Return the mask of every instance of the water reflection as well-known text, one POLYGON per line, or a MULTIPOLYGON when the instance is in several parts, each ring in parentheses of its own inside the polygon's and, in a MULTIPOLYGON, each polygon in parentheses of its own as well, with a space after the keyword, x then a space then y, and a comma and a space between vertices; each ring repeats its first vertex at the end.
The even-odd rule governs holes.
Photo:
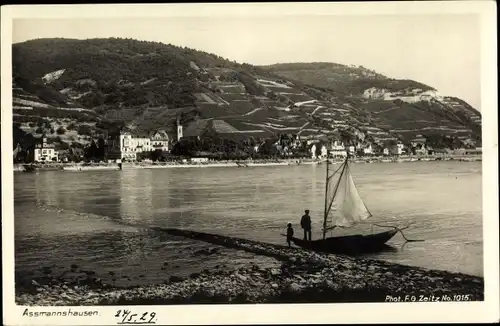
POLYGON ((52 172, 46 173, 39 173, 34 179, 34 186, 37 200, 37 204, 42 205, 57 205, 59 201, 59 188, 52 172))
MULTIPOLYGON (((37 174, 15 174, 15 203, 16 235, 24 239, 26 246, 48 248, 50 243, 57 244, 69 233, 86 237, 101 234, 95 240, 100 249, 95 249, 94 245, 78 251, 78 255, 95 255, 92 250, 114 250, 138 259, 157 247, 160 240, 147 239, 150 235, 139 232, 152 226, 183 228, 235 236, 274 243, 283 244, 283 239, 280 235, 288 222, 292 222, 297 234, 301 233, 299 221, 304 209, 310 209, 313 222, 313 238, 321 236, 322 217, 324 205, 324 184, 325 172, 323 166, 292 166, 288 167, 222 168, 200 168, 87 172, 45 172, 37 174), (117 234, 105 236, 106 232, 117 234), (46 211, 39 208, 49 206, 46 211)), ((463 163, 367 164, 352 165, 352 173, 359 190, 374 217, 398 226, 413 225, 404 232, 408 238, 425 239, 425 243, 407 244, 397 252, 382 253, 375 257, 427 267, 466 271, 477 274, 482 274, 481 163, 463 163)), ((63 245, 58 253, 71 256, 75 247, 63 245)), ((391 244, 397 247, 404 242, 398 235, 391 244)), ((367 226, 365 232, 375 232, 381 229, 367 226)), ((333 235, 340 235, 340 231, 335 231, 333 235)))
POLYGON ((140 225, 151 219, 149 206, 151 208, 153 188, 151 180, 151 171, 146 171, 135 169, 130 170, 125 170, 120 176, 119 192, 120 206, 120 218, 126 222, 140 225))

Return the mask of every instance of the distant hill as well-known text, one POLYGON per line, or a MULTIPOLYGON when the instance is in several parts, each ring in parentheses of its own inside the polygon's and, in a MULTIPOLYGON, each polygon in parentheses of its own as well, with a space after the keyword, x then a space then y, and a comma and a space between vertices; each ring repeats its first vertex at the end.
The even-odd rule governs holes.
POLYGON ((339 99, 345 99, 350 98, 356 106, 369 114, 371 123, 398 135, 408 138, 415 134, 436 134, 447 135, 467 141, 469 135, 480 145, 481 129, 481 113, 464 101, 455 97, 441 96, 437 90, 429 86, 413 80, 389 78, 363 66, 345 65, 334 63, 317 62, 315 63, 286 63, 263 66, 261 68, 287 79, 296 80, 334 95, 339 99))
POLYGON ((403 80, 391 79, 372 70, 362 67, 364 66, 345 65, 334 63, 319 62, 315 63, 289 63, 277 64, 260 67, 279 76, 292 80, 297 80, 310 85, 329 89, 337 94, 348 95, 356 95, 364 92, 364 90, 371 87, 384 88, 394 92, 401 91, 408 89, 436 90, 428 86, 411 80, 403 80))
POLYGON ((481 143, 481 117, 479 112, 460 99, 440 96, 436 90, 415 81, 390 79, 366 68, 329 63, 291 63, 261 67, 237 63, 206 52, 166 44, 128 39, 111 38, 85 40, 63 39, 38 39, 13 45, 13 120, 24 134, 38 136, 44 132, 62 146, 83 146, 95 137, 120 126, 145 131, 161 128, 174 135, 176 118, 187 124, 193 121, 212 121, 209 125, 218 126, 219 131, 228 135, 244 135, 261 138, 284 133, 328 137, 339 133, 348 134, 351 142, 381 142, 398 139, 408 141, 417 135, 451 136, 472 147, 481 143))

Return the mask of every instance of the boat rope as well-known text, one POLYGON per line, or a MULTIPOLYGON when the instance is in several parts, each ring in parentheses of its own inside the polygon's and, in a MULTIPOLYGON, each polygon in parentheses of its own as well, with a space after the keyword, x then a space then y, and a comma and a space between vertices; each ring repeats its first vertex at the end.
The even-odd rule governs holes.
POLYGON ((397 230, 397 231, 401 233, 402 237, 404 238, 406 242, 422 242, 426 240, 413 239, 409 239, 404 235, 403 230, 408 228, 410 226, 403 227, 405 228, 401 228, 394 226, 386 225, 374 224, 375 223, 371 224, 380 227, 384 227, 393 228, 397 230))
POLYGON ((343 168, 344 164, 341 165, 331 174, 327 176, 327 181, 328 183, 330 179, 334 177, 332 176, 335 176, 339 170, 343 168))

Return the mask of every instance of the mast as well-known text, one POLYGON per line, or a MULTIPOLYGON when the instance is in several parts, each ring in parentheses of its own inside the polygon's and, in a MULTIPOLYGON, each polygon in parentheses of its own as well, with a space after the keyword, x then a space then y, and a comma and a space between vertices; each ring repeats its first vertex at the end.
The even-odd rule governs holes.
POLYGON ((326 225, 327 219, 333 203, 333 199, 334 199, 337 193, 340 183, 342 176, 344 173, 348 164, 349 155, 347 155, 342 167, 342 170, 339 175, 339 178, 334 188, 334 192, 332 197, 332 201, 328 204, 328 200, 327 196, 328 184, 330 178, 328 175, 328 164, 327 167, 327 182, 325 194, 325 209, 323 227, 323 239, 327 238, 326 237, 326 231, 327 233, 326 225))
POLYGON ((324 208, 324 212, 323 231, 323 239, 325 239, 326 235, 326 226, 328 215, 328 194, 329 174, 329 150, 327 150, 326 167, 326 174, 325 191, 324 208))

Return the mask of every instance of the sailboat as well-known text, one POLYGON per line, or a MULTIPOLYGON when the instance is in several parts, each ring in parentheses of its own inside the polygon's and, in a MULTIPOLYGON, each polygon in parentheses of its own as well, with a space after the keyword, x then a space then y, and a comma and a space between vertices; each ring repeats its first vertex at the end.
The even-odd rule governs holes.
POLYGON ((359 194, 352 178, 350 171, 349 157, 348 155, 344 161, 338 169, 332 174, 329 170, 330 163, 327 154, 326 165, 326 174, 325 201, 323 221, 323 235, 322 239, 309 241, 294 237, 290 240, 297 246, 319 252, 345 254, 355 254, 381 251, 387 247, 386 242, 390 240, 400 229, 394 227, 390 230, 378 233, 367 235, 358 234, 354 235, 331 237, 326 237, 327 232, 339 227, 346 228, 350 228, 363 222, 372 216, 359 194), (332 183, 333 177, 340 171, 336 184, 332 187, 332 183))

